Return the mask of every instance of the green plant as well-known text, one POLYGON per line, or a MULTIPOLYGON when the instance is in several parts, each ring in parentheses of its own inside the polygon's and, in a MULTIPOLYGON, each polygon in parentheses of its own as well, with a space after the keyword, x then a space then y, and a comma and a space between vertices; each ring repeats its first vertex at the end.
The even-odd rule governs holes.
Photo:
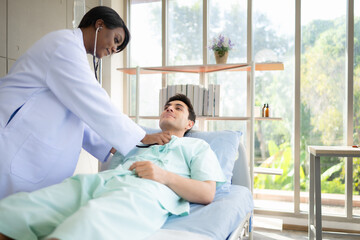
POLYGON ((214 37, 211 41, 210 44, 209 49, 215 51, 213 52, 218 52, 218 54, 220 57, 224 56, 225 52, 227 52, 232 49, 234 45, 231 41, 230 38, 224 36, 220 34, 219 33, 218 37, 214 37))

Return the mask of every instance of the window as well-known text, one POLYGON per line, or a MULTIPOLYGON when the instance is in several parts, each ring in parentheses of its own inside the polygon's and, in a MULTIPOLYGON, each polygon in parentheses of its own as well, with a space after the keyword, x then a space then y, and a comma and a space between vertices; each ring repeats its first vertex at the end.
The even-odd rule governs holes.
POLYGON ((168 0, 168 65, 181 65, 202 64, 202 51, 203 47, 202 28, 203 28, 202 21, 202 0, 168 0))
MULTIPOLYGON (((130 45, 130 67, 142 66, 161 66, 162 62, 162 47, 161 43, 162 39, 161 28, 161 1, 159 0, 148 1, 136 0, 131 0, 130 25, 131 38, 130 45)), ((161 87, 161 74, 155 74, 153 75, 141 75, 140 84, 140 100, 142 103, 139 110, 140 114, 144 116, 154 116, 158 115, 159 109, 153 107, 154 102, 158 102, 159 96, 158 91, 161 87), (150 92, 149 89, 153 89, 150 92)), ((130 93, 131 97, 130 106, 130 114, 135 115, 134 111, 136 102, 135 96, 136 88, 135 76, 131 76, 129 81, 131 89, 130 93)))
POLYGON ((278 175, 256 174, 254 178, 255 207, 275 210, 288 211, 293 209, 294 172, 293 147, 292 139, 293 131, 294 104, 288 104, 294 102, 294 46, 295 20, 294 16, 295 8, 295 1, 281 0, 272 1, 262 0, 254 0, 253 4, 254 58, 255 62, 265 62, 269 61, 276 62, 280 61, 284 63, 285 71, 268 71, 255 73, 255 104, 258 108, 262 108, 265 103, 269 103, 270 113, 270 117, 281 117, 282 121, 255 121, 255 156, 254 161, 256 167, 261 167, 279 169, 283 169, 283 175, 278 175), (281 190, 280 198, 273 195, 278 195, 281 190), (272 201, 269 199, 275 199, 278 201, 272 201))
POLYGON ((155 1, 156 0, 151 1, 131 0, 130 25, 131 38, 130 45, 130 67, 143 66, 161 66, 162 60, 161 58, 162 54, 162 48, 161 43, 162 39, 161 28, 161 0, 155 1))
MULTIPOLYGON (((228 63, 247 63, 247 0, 229 0, 225 2, 220 0, 209 0, 209 16, 208 39, 212 39, 220 34, 229 37, 234 44, 234 48, 229 52, 228 63)), ((245 72, 222 72, 220 73, 216 73, 208 74, 209 82, 211 84, 220 84, 221 97, 220 100, 220 116, 231 116, 242 117, 246 116, 246 112, 247 100, 246 96, 247 86, 246 78, 247 76, 245 72)), ((212 121, 209 125, 209 130, 231 129, 236 130, 243 129, 245 134, 246 125, 243 123, 238 123, 231 121, 212 121)), ((208 64, 215 64, 215 60, 214 53, 207 48, 208 54, 208 64)))
MULTIPOLYGON (((354 99, 353 108, 354 106, 354 144, 360 145, 360 0, 355 0, 354 3, 354 48, 354 99)), ((360 216, 360 158, 354 158, 353 171, 353 214, 359 216, 360 216)))
MULTIPOLYGON (((228 58, 228 63, 243 63, 247 62, 247 0, 228 0, 225 2, 221 0, 209 0, 209 20, 208 39, 212 39, 220 34, 222 34, 230 38, 235 45, 231 51, 228 58)), ((212 52, 208 51, 208 63, 215 64, 215 58, 212 52)))
MULTIPOLYGON (((301 81, 301 182, 301 191, 308 191, 309 157, 307 150, 307 145, 344 145, 344 123, 346 119, 344 112, 346 106, 345 97, 345 77, 346 11, 346 0, 320 0, 318 1, 302 0, 302 16, 301 81), (319 11, 323 6, 327 6, 327 11, 319 11)), ((344 170, 345 162, 343 158, 330 157, 321 159, 321 183, 323 198, 329 199, 328 204, 323 204, 323 210, 324 214, 330 213, 340 215, 344 215, 345 185, 344 170), (341 202, 336 200, 340 198, 341 202)), ((308 204, 301 204, 301 210, 308 211, 308 204)))

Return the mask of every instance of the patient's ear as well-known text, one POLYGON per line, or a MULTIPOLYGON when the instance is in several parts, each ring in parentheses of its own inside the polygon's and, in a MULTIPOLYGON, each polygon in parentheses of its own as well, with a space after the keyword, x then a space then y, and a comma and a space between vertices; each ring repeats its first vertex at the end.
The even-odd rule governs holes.
POLYGON ((192 128, 194 124, 194 121, 190 120, 188 120, 188 125, 186 127, 187 130, 192 128))

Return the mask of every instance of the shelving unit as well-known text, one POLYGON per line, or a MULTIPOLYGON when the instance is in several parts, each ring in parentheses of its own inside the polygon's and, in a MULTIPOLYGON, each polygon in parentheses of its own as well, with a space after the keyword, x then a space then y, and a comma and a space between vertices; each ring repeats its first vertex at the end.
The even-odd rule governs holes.
MULTIPOLYGON (((201 116, 196 116, 197 120, 215 120, 213 121, 220 120, 237 120, 242 121, 247 120, 251 120, 251 118, 249 117, 219 117, 201 116)), ((254 117, 255 121, 257 120, 260 121, 277 121, 282 120, 282 118, 274 117, 254 117)), ((139 116, 139 119, 155 120, 159 119, 159 116, 139 116)), ((129 117, 134 119, 137 117, 133 116, 131 116, 129 117)))
MULTIPOLYGON (((163 74, 170 73, 207 73, 223 71, 251 71, 251 64, 240 63, 238 64, 219 64, 197 65, 171 66, 157 67, 146 67, 140 68, 139 74, 154 74, 165 73, 163 74)), ((268 63, 255 63, 255 71, 263 71, 280 70, 284 70, 284 65, 280 62, 272 62, 268 63)), ((116 69, 127 74, 133 75, 137 74, 137 68, 118 68, 116 69)))
MULTIPOLYGON (((180 73, 187 73, 200 74, 200 80, 199 84, 203 86, 207 87, 208 84, 206 79, 205 74, 223 71, 251 71, 251 64, 243 63, 236 64, 219 64, 197 65, 172 66, 154 67, 150 67, 122 68, 118 68, 116 69, 126 74, 132 75, 136 75, 136 84, 137 88, 136 95, 136 115, 135 113, 136 123, 140 119, 156 119, 155 117, 141 116, 139 114, 139 80, 141 74, 157 74, 180 73)), ((255 63, 255 71, 263 71, 284 70, 284 65, 280 62, 270 62, 268 63, 255 63)), ((246 117, 213 117, 199 116, 198 119, 213 120, 251 120, 253 113, 252 116, 246 117)), ((266 118, 256 117, 255 120, 281 120, 278 118, 266 118)), ((163 88, 167 86, 167 83, 163 81, 162 86, 163 88)), ((254 104, 252 104, 252 108, 254 108, 254 104)))
MULTIPOLYGON (((139 111, 139 94, 140 74, 157 74, 180 73, 200 74, 199 84, 207 88, 208 84, 206 74, 211 73, 225 71, 245 71, 250 72, 250 88, 248 88, 249 102, 247 106, 250 110, 247 114, 251 116, 239 117, 222 117, 196 116, 199 121, 200 130, 204 130, 203 127, 205 121, 230 120, 237 121, 247 121, 248 125, 247 129, 250 133, 250 138, 247 139, 247 145, 249 149, 248 154, 247 154, 250 161, 250 170, 251 178, 253 178, 254 172, 254 144, 253 146, 254 138, 254 121, 278 121, 282 118, 274 117, 254 117, 254 79, 255 71, 265 71, 284 70, 284 65, 280 62, 268 62, 264 63, 257 63, 219 64, 197 65, 175 66, 152 67, 120 68, 116 68, 125 74, 136 75, 136 115, 131 117, 137 122, 141 119, 159 119, 159 116, 140 116, 139 111)), ((162 83, 163 88, 167 86, 167 82, 163 80, 162 83)), ((128 100, 131 98, 128 95, 128 100)))

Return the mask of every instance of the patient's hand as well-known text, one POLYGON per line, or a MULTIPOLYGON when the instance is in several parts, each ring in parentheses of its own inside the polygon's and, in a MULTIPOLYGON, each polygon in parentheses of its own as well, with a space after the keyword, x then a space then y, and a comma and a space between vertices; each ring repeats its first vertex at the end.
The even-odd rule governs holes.
POLYGON ((167 143, 171 140, 171 136, 169 132, 164 131, 164 132, 157 133, 153 134, 146 134, 144 138, 141 141, 142 143, 147 144, 156 144, 163 145, 167 143))
POLYGON ((168 172, 153 163, 149 161, 137 161, 130 166, 129 170, 131 171, 135 169, 135 171, 138 176, 142 178, 153 180, 163 184, 166 184, 166 176, 168 172))
POLYGON ((171 172, 163 169, 149 161, 139 161, 132 164, 129 169, 131 171, 135 169, 135 171, 139 177, 156 181, 165 185, 171 189, 181 197, 190 202, 204 204, 208 204, 212 202, 214 198, 216 190, 216 182, 212 181, 201 181, 193 179, 186 178, 171 172))

